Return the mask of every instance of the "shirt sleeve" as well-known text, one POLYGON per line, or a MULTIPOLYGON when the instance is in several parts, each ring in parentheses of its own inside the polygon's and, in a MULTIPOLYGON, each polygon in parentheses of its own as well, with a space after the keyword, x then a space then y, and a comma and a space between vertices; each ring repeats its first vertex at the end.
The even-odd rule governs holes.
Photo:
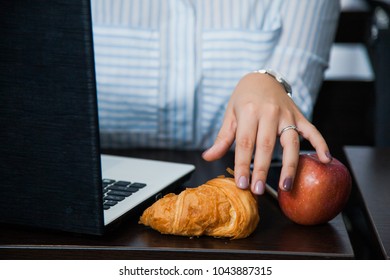
POLYGON ((329 55, 337 27, 340 10, 340 4, 338 0, 291 0, 289 1, 284 1, 281 8, 282 33, 271 57, 266 66, 268 68, 275 70, 283 75, 292 87, 294 101, 302 111, 306 118, 311 119, 313 109, 318 93, 320 87, 323 80, 324 72, 328 66, 329 55))

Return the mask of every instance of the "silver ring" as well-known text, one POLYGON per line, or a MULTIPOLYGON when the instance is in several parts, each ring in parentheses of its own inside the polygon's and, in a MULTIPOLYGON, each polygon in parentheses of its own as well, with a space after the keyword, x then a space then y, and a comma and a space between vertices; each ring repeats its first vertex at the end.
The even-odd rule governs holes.
POLYGON ((279 132, 279 137, 286 131, 292 129, 294 130, 299 134, 298 128, 294 125, 290 125, 282 129, 280 133, 279 132))

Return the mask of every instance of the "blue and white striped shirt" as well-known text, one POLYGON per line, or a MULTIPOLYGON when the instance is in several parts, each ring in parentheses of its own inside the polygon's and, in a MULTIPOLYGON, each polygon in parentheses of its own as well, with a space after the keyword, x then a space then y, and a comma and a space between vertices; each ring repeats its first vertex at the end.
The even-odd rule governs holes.
POLYGON ((282 73, 292 85, 294 101, 309 120, 327 64, 331 45, 334 38, 340 8, 338 0, 147 0, 92 0, 92 7, 97 84, 102 147, 145 147, 195 149, 204 149, 211 146, 220 128, 227 103, 239 79, 247 73, 262 68, 270 68, 282 73))

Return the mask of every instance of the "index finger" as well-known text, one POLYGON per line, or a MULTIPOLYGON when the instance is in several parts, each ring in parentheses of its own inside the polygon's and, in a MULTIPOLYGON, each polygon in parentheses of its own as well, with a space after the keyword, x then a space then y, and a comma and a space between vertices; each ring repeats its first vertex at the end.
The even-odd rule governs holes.
POLYGON ((246 113, 245 116, 241 116, 238 120, 237 131, 236 136, 235 159, 235 163, 234 170, 236 181, 237 186, 243 189, 249 188, 250 166, 255 145, 258 126, 258 120, 254 114, 246 113))

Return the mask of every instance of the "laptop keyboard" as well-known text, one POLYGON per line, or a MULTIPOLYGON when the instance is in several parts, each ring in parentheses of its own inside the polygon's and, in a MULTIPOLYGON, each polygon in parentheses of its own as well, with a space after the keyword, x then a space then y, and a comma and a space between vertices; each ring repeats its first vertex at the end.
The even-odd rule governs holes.
POLYGON ((144 183, 124 181, 118 181, 111 179, 102 179, 103 191, 103 206, 104 210, 107 210, 114 206, 119 202, 129 197, 134 193, 145 187, 147 185, 144 183))

